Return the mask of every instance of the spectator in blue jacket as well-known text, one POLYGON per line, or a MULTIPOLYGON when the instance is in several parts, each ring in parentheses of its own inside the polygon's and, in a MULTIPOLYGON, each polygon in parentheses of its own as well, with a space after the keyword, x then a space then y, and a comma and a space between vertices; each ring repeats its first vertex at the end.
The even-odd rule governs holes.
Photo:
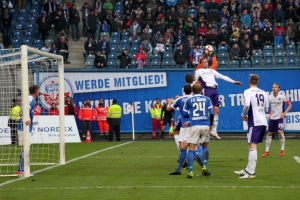
POLYGON ((250 15, 249 15, 247 10, 244 10, 242 15, 240 19, 242 24, 241 23, 242 28, 247 24, 249 27, 251 24, 251 19, 250 15))
POLYGON ((110 27, 106 20, 103 20, 103 23, 101 27, 101 32, 110 32, 110 27))
POLYGON ((175 7, 177 5, 178 1, 179 0, 166 0, 166 3, 167 7, 175 7))
POLYGON ((185 36, 182 32, 182 29, 179 29, 177 33, 177 35, 176 33, 174 37, 175 47, 177 47, 181 44, 184 44, 186 40, 185 36))
POLYGON ((279 29, 278 34, 275 38, 274 40, 274 44, 275 46, 278 45, 283 45, 284 43, 284 39, 282 35, 282 31, 280 30, 279 29))
POLYGON ((286 11, 282 10, 282 6, 279 4, 278 3, 277 7, 273 12, 274 23, 279 22, 284 23, 285 21, 285 12, 286 11))
POLYGON ((110 44, 107 40, 107 37, 105 36, 104 35, 102 39, 98 44, 98 51, 102 52, 101 53, 101 54, 105 54, 106 55, 106 59, 108 55, 110 50, 110 44))

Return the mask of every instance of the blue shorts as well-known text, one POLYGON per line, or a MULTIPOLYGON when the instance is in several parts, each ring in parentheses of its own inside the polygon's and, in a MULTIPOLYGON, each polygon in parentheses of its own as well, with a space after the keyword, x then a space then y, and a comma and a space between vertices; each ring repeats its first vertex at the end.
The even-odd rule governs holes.
POLYGON ((280 119, 274 120, 270 119, 269 121, 268 132, 274 132, 283 131, 284 126, 283 124, 283 120, 282 118, 280 119))
POLYGON ((248 128, 247 138, 247 142, 250 143, 257 144, 262 142, 263 140, 264 135, 266 130, 266 126, 253 126, 248 128))

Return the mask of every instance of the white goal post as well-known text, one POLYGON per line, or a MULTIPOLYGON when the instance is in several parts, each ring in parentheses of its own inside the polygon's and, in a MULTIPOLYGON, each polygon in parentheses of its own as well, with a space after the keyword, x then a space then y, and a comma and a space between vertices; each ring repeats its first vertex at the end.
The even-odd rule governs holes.
MULTIPOLYGON (((20 84, 19 88, 21 89, 22 113, 21 117, 23 122, 23 127, 24 140, 23 147, 18 147, 12 143, 2 143, 5 139, 10 141, 13 138, 4 138, 0 136, 0 176, 9 176, 14 175, 15 167, 9 169, 9 166, 18 166, 16 154, 19 154, 22 149, 24 156, 24 170, 23 177, 30 177, 30 166, 34 163, 30 163, 31 153, 35 153, 39 155, 44 154, 57 154, 55 161, 51 161, 47 164, 58 164, 62 165, 65 164, 65 132, 64 97, 64 70, 64 61, 63 56, 42 51, 36 49, 25 45, 22 45, 20 49, 12 49, 4 50, 5 52, 0 54, 0 65, 2 72, 1 78, 7 80, 1 80, 1 106, 7 107, 7 101, 12 100, 9 98, 15 98, 16 94, 12 91, 16 88, 13 84, 20 84), (55 152, 50 150, 49 145, 44 149, 39 147, 35 149, 29 140, 30 136, 29 127, 25 125, 25 121, 30 120, 29 113, 29 81, 32 85, 34 83, 39 86, 40 83, 34 78, 36 73, 41 72, 49 73, 50 70, 53 73, 58 74, 58 98, 57 102, 59 111, 59 121, 56 123, 59 128, 59 143, 57 140, 55 148, 57 149, 55 152), (30 68, 30 63, 38 63, 35 71, 30 68), (14 77, 18 82, 11 81, 10 74, 13 74, 14 77), (54 61, 57 66, 57 69, 51 68, 51 65, 54 61), (6 173, 1 174, 4 170, 2 169, 6 169, 6 173), (41 152, 33 152, 41 149, 41 152), (2 83, 8 82, 7 86, 2 83), (30 152, 32 148, 34 151, 30 152)), ((6 126, 3 118, 8 115, 7 108, 0 109, 2 120, 0 128, 4 130, 6 126)), ((37 165, 41 165, 48 162, 43 158, 38 161, 37 165)), ((9 137, 12 137, 12 130, 10 129, 9 137)), ((50 115, 49 122, 54 122, 51 117, 50 115)), ((44 116, 47 120, 48 117, 44 116)))
MULTIPOLYGON (((38 50, 34 48, 29 47, 25 45, 21 45, 21 59, 22 81, 22 91, 23 113, 23 123, 29 119, 29 106, 28 100, 29 92, 28 87, 29 89, 28 80, 28 52, 49 58, 54 59, 58 61, 58 65, 59 87, 59 93, 62 94, 64 93, 64 61, 62 56, 60 55, 53 54, 38 50)), ((24 124, 24 177, 30 177, 30 141, 28 140, 29 136, 29 127, 24 124)), ((64 112, 59 112, 60 147, 60 163, 61 165, 65 164, 65 140, 64 129, 65 125, 64 116, 64 112)), ((59 110, 62 111, 64 110, 64 96, 59 94, 59 110)))

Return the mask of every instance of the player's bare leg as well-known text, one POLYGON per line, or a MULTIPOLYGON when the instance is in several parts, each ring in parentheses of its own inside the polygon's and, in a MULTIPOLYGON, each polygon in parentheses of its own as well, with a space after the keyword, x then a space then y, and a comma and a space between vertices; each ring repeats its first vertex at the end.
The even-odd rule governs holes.
POLYGON ((268 132, 266 138, 266 149, 263 155, 262 156, 262 157, 266 157, 269 156, 269 150, 272 140, 272 132, 268 132))
POLYGON ((278 135, 281 147, 281 150, 279 156, 284 156, 285 152, 285 139, 284 132, 280 130, 278 130, 278 135))
POLYGON ((210 134, 214 137, 219 140, 221 139, 218 134, 217 131, 218 122, 219 108, 218 106, 215 106, 213 107, 214 111, 214 117, 213 124, 212 128, 213 127, 211 131, 210 130, 210 134))

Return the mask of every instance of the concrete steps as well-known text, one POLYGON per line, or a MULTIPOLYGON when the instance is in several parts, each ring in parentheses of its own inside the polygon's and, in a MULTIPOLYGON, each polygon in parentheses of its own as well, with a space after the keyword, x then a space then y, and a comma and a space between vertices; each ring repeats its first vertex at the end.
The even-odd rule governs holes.
MULTIPOLYGON (((83 54, 85 50, 84 49, 84 44, 87 39, 86 37, 83 37, 82 32, 83 23, 81 19, 79 24, 80 36, 80 40, 79 40, 76 42, 73 41, 72 38, 69 38, 69 44, 68 42, 69 48, 69 62, 70 60, 71 64, 64 65, 66 69, 71 68, 75 68, 80 69, 84 68, 84 59, 83 54)), ((86 0, 76 0, 76 7, 79 12, 81 18, 81 13, 80 10, 82 5, 86 2, 87 2, 91 5, 92 5, 94 1, 92 0, 84 1, 86 0)))

